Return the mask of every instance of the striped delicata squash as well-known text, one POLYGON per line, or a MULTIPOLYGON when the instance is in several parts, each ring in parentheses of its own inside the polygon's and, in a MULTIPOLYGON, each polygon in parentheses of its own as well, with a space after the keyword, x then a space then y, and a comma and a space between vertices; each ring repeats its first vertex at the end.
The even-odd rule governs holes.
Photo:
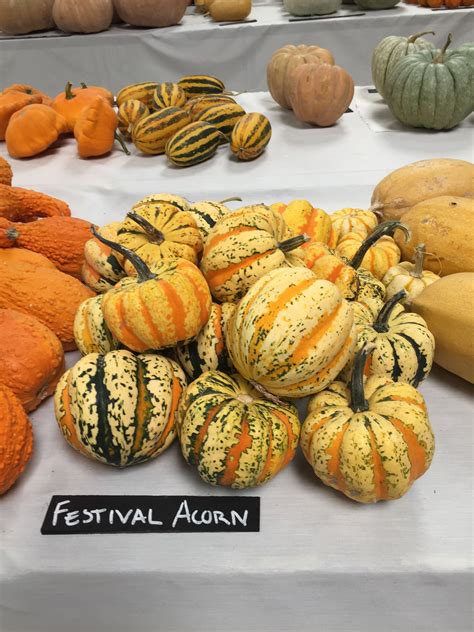
POLYGON ((234 155, 240 160, 245 161, 252 160, 261 155, 270 141, 272 133, 271 124, 267 117, 260 113, 249 113, 241 117, 235 125, 232 131, 231 138, 231 149, 234 155))
POLYGON ((139 150, 146 154, 156 155, 157 154, 163 154, 168 140, 174 136, 177 132, 191 123, 191 119, 189 115, 185 110, 175 107, 167 107, 140 119, 132 128, 132 141, 139 150))
POLYGON ((220 144, 227 141, 226 136, 218 129, 212 125, 204 121, 197 121, 187 125, 170 138, 166 145, 165 151, 168 158, 175 166, 184 167, 192 166, 205 161, 212 157, 220 144))

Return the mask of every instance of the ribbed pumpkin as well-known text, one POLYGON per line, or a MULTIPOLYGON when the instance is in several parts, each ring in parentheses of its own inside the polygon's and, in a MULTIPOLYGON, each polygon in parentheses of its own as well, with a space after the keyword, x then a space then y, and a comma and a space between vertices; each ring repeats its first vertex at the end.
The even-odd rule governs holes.
POLYGON ((209 320, 193 341, 177 347, 177 357, 181 365, 191 379, 195 379, 204 372, 212 370, 218 370, 228 373, 232 371, 232 365, 227 350, 224 337, 225 326, 235 307, 234 303, 214 304, 212 304, 209 320))
POLYGON ((0 380, 14 392, 27 412, 34 410, 40 403, 54 392, 56 385, 64 371, 64 353, 61 343, 55 334, 35 317, 12 309, 0 309, 0 380))
POLYGON ((220 94, 224 92, 225 86, 221 80, 215 77, 208 75, 187 75, 182 77, 178 82, 178 84, 184 91, 188 99, 198 96, 216 94, 220 94))
POLYGON ((368 345, 364 350, 360 351, 355 362, 350 387, 341 382, 335 382, 310 400, 307 417, 301 429, 301 448, 307 460, 323 483, 362 503, 369 503, 400 498, 409 490, 414 481, 426 472, 430 465, 434 454, 434 438, 423 397, 413 386, 402 382, 395 383, 383 376, 372 376, 363 384, 363 369, 371 349, 368 345))
POLYGON ((236 124, 245 113, 245 111, 241 106, 236 103, 222 103, 211 106, 200 113, 196 120, 204 121, 212 125, 224 134, 228 140, 230 140, 232 132, 236 124))
POLYGON ((404 57, 415 52, 426 49, 432 49, 434 44, 422 38, 423 35, 431 34, 434 35, 433 31, 424 31, 408 37, 398 36, 393 35, 386 37, 379 42, 373 52, 372 57, 372 79, 377 90, 382 97, 384 96, 385 81, 388 74, 397 62, 404 57))
POLYGON ((175 134, 166 145, 165 151, 168 158, 175 166, 184 167, 192 166, 205 161, 212 157, 221 143, 227 141, 226 137, 215 127, 204 121, 197 121, 188 125, 175 134))
POLYGON ((384 276, 382 280, 386 288, 386 292, 387 298, 390 298, 400 291, 405 290, 406 294, 405 303, 408 304, 418 296, 426 287, 439 279, 438 275, 428 270, 423 270, 423 264, 426 252, 425 244, 419 244, 415 249, 415 254, 414 263, 406 262, 402 262, 397 265, 390 268, 384 276))
POLYGON ((293 252, 303 244, 306 238, 301 235, 294 237, 284 221, 281 215, 262 205, 255 205, 241 208, 222 218, 209 233, 203 253, 201 268, 213 295, 217 300, 234 302, 240 299, 255 282, 270 270, 291 265, 304 265, 301 251, 293 252))
POLYGON ((164 203, 174 205, 179 211, 189 211, 190 207, 190 203, 186 198, 174 194, 164 193, 159 193, 146 196, 133 206, 133 210, 140 214, 143 207, 147 209, 149 205, 156 206, 164 203))
POLYGON ((210 231, 220 219, 224 217, 231 210, 224 204, 231 201, 242 201, 241 198, 227 198, 219 202, 209 201, 201 201, 193 203, 187 211, 193 217, 200 232, 204 243, 206 241, 210 231))
POLYGON ((307 248, 311 242, 321 242, 335 247, 337 239, 332 227, 331 219, 323 209, 315 208, 308 200, 293 200, 287 204, 281 203, 273 203, 270 208, 281 214, 287 225, 294 235, 305 234, 309 237, 309 241, 302 245, 307 248))
MULTIPOLYGON (((131 210, 117 232, 117 242, 135 252, 148 264, 158 263, 163 259, 180 257, 196 263, 202 248, 202 240, 201 235, 192 216, 171 203, 163 202, 147 202, 140 201, 131 210)), ((125 270, 130 274, 132 270, 130 264, 125 264, 125 270)))
MULTIPOLYGON (((124 261, 122 256, 107 245, 101 242, 93 236, 84 245, 84 257, 85 261, 82 270, 82 279, 85 284, 96 292, 100 293, 110 290, 121 279, 127 275, 123 267, 124 261)), ((97 229, 99 234, 108 239, 113 241, 117 239, 117 232, 121 225, 119 222, 113 222, 97 229)))
POLYGON ((74 335, 77 346, 82 355, 86 355, 90 353, 95 353, 104 354, 117 349, 119 344, 114 338, 106 325, 102 309, 103 293, 82 302, 76 313, 74 323, 74 335))
POLYGON ((58 424, 67 442, 74 448, 89 458, 112 466, 125 467, 144 462, 158 456, 169 447, 176 435, 177 411, 186 386, 185 375, 176 362, 155 354, 136 355, 122 349, 102 355, 93 353, 84 357, 62 376, 55 393, 55 413, 58 424))
POLYGON ((451 40, 450 34, 443 50, 425 50, 409 55, 398 62, 387 76, 385 84, 385 97, 392 113, 401 123, 411 126, 439 130, 451 129, 464 120, 473 111, 474 95, 474 72, 472 63, 466 55, 446 52, 451 40))
POLYGON ((205 280, 196 266, 184 259, 163 260, 162 264, 153 266, 153 273, 148 267, 136 254, 99 236, 98 238, 123 254, 135 267, 139 277, 123 279, 116 287, 105 294, 102 306, 105 321, 114 338, 130 349, 138 352, 163 349, 193 339, 208 321, 211 307, 211 296, 205 280))
POLYGON ((0 184, 8 186, 11 186, 12 182, 13 174, 11 167, 7 160, 0 156, 0 184))
POLYGON ((149 116, 150 112, 147 106, 142 103, 142 102, 135 99, 130 99, 123 102, 118 109, 118 128, 119 130, 125 138, 130 139, 131 138, 134 125, 138 123, 142 119, 149 116))
POLYGON ((337 375, 350 358, 356 342, 356 335, 351 306, 341 295, 337 287, 331 282, 319 280, 310 270, 303 268, 272 270, 254 284, 239 303, 229 320, 226 330, 227 347, 234 366, 243 377, 256 382, 275 395, 285 397, 300 397, 318 392, 326 387, 337 375))
POLYGON ((161 154, 165 152, 165 148, 168 140, 174 136, 177 132, 191 123, 190 115, 184 110, 176 107, 167 107, 142 118, 133 126, 132 133, 132 140, 136 147, 144 153, 152 155, 161 154))
POLYGON ((267 117, 260 113, 248 113, 241 117, 232 130, 231 139, 231 150, 238 159, 244 161, 252 160, 261 155, 269 143, 272 135, 272 128, 270 122, 267 117))
POLYGON ((337 236, 337 241, 348 233, 359 233, 364 239, 378 226, 378 220, 376 214, 369 210, 365 210, 356 208, 345 208, 335 212, 329 216, 332 223, 333 229, 337 236))
POLYGON ((30 422, 19 400, 9 388, 0 382, 0 452, 1 456, 0 463, 0 496, 9 490, 22 473, 31 457, 33 448, 33 436, 30 422))
POLYGON ((137 100, 141 102, 150 109, 152 108, 153 98, 154 93, 159 84, 155 82, 143 82, 141 83, 133 84, 126 86, 119 91, 116 96, 116 102, 119 108, 126 100, 137 100))
POLYGON ((209 371, 201 376, 187 388, 180 412, 179 437, 183 454, 187 462, 195 467, 203 480, 213 485, 229 486, 238 489, 256 486, 268 482, 292 460, 298 444, 300 427, 296 408, 289 404, 277 403, 264 398, 238 375, 230 376, 218 371, 209 371))
MULTIPOLYGON (((428 375, 431 370, 434 356, 435 340, 422 317, 417 314, 406 312, 400 302, 406 298, 406 293, 402 290, 390 298, 374 320, 372 313, 366 308, 355 303, 354 316, 357 332, 357 340, 356 351, 360 350, 367 343, 375 344, 375 348, 368 361, 364 370, 365 375, 380 375, 387 376, 394 382, 405 382, 417 387, 428 375)), ((341 374, 344 379, 349 379, 351 371, 352 360, 341 374)))
POLYGON ((153 94, 152 103, 153 109, 158 110, 170 107, 182 108, 186 103, 187 99, 184 90, 177 84, 168 82, 158 84, 158 85, 153 94))

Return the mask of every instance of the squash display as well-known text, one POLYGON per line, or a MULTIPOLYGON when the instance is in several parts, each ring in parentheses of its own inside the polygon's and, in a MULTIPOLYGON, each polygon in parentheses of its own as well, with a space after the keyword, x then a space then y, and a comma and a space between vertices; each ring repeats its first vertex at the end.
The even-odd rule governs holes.
POLYGON ((53 19, 57 27, 63 31, 71 33, 96 33, 108 29, 112 22, 114 7, 113 0, 83 0, 79 3, 74 0, 54 0, 53 13, 53 19))
MULTIPOLYGON (((371 210, 380 213, 384 219, 401 219, 406 212, 417 203, 442 196, 450 196, 474 198, 474 164, 467 161, 453 159, 439 158, 414 162, 393 171, 386 176, 378 183, 373 192, 371 202, 371 210)), ((415 239, 413 243, 417 243, 415 239)))
POLYGON ((34 156, 44 151, 57 141, 60 135, 68 131, 66 120, 49 106, 41 104, 33 104, 24 107, 11 116, 5 135, 7 150, 10 155, 15 158, 26 158, 34 156))
POLYGON ((426 321, 429 328, 435 337, 436 345, 434 361, 438 365, 468 381, 474 384, 474 337, 472 333, 474 329, 474 272, 467 272, 446 276, 427 287, 410 303, 410 309, 418 314, 426 321))
POLYGON ((70 216, 71 212, 69 206, 63 201, 48 195, 42 193, 27 189, 0 184, 0 217, 7 219, 14 222, 29 222, 42 217, 65 216, 70 216))
POLYGON ((0 461, 0 496, 10 489, 24 470, 31 457, 33 448, 33 437, 31 424, 19 400, 9 388, 0 382, 0 453, 2 457, 0 461))
POLYGON ((177 412, 186 386, 185 375, 176 362, 155 354, 135 355, 128 351, 115 351, 102 355, 94 353, 85 356, 61 378, 55 393, 55 409, 56 419, 66 441, 74 448, 87 457, 109 465, 125 467, 144 462, 158 456, 170 446, 176 435, 177 412))
POLYGON ((287 225, 294 235, 304 234, 308 236, 309 240, 302 247, 308 247, 310 243, 317 242, 324 243, 332 246, 336 244, 337 239, 330 216, 322 209, 316 208, 307 200, 294 200, 287 204, 281 203, 275 203, 270 206, 271 209, 281 214, 287 225))
POLYGON ((150 111, 147 106, 142 103, 142 102, 135 99, 130 99, 122 102, 118 110, 118 128, 120 132, 125 138, 129 139, 131 138, 134 125, 138 123, 142 119, 150 115, 150 111))
POLYGON ((398 61, 402 58, 410 54, 421 50, 434 48, 433 44, 421 36, 429 34, 435 35, 432 31, 424 31, 408 37, 398 36, 388 36, 381 40, 374 50, 372 56, 372 77, 375 87, 381 96, 384 96, 385 83, 387 75, 398 61))
POLYGON ((189 464, 196 467, 201 478, 208 483, 240 489, 260 485, 269 481, 293 459, 298 443, 300 427, 296 408, 290 404, 278 403, 264 398, 249 384, 238 375, 229 376, 219 371, 210 371, 203 374, 187 388, 180 410, 179 440, 184 457, 189 464))
POLYGON ((354 83, 350 75, 342 68, 335 65, 310 63, 299 66, 292 71, 289 84, 289 101, 296 116, 301 121, 324 127, 333 125, 346 111, 352 100, 354 93, 354 83))
POLYGON ((132 129, 132 141, 139 150, 146 154, 161 154, 165 152, 166 145, 169 139, 173 137, 177 132, 191 123, 191 119, 188 113, 183 109, 176 107, 166 107, 138 120, 132 129))
POLYGON ((104 354, 117 349, 119 344, 114 338, 106 325, 102 309, 103 293, 86 300, 79 306, 74 319, 74 336, 77 347, 83 356, 91 353, 95 353, 104 354))
POLYGON ((305 457, 323 483, 362 503, 372 503, 377 501, 398 499, 408 491, 415 480, 424 474, 431 465, 435 445, 434 438, 423 397, 413 386, 402 382, 393 383, 388 377, 372 376, 363 384, 363 370, 372 347, 367 346, 356 356, 350 387, 340 382, 335 382, 310 400, 307 417, 301 429, 301 446, 305 457))
POLYGON ((175 166, 182 167, 188 167, 206 161, 214 155, 219 145, 223 142, 227 142, 226 137, 215 127, 204 121, 197 121, 187 125, 168 140, 165 148, 165 152, 168 158, 175 166))
POLYGON ((329 216, 337 241, 349 233, 357 233, 361 235, 363 239, 367 238, 378 225, 378 220, 376 214, 369 210, 365 210, 356 208, 345 208, 335 212, 329 216))
POLYGON ((234 303, 212 304, 209 320, 194 340, 186 344, 177 346, 177 358, 189 377, 193 380, 206 371, 217 370, 228 373, 232 372, 232 366, 225 343, 224 332, 226 324, 235 307, 234 303))
POLYGON ((257 281, 238 304, 228 322, 226 333, 227 346, 232 363, 242 376, 261 385, 268 391, 278 396, 295 398, 315 393, 327 387, 335 378, 350 358, 356 342, 356 336, 352 308, 332 282, 319 280, 309 269, 297 267, 271 271, 257 281))
POLYGON ((415 204, 403 217, 403 221, 410 229, 413 236, 410 242, 405 243, 396 235, 404 260, 413 259, 415 245, 421 242, 425 244, 427 253, 424 264, 425 268, 444 276, 460 272, 474 272, 474 200, 469 198, 443 196, 415 204))
MULTIPOLYGON (((405 382, 417 387, 428 375, 432 367, 435 345, 433 334, 429 331, 426 322, 416 313, 406 312, 400 302, 406 298, 406 291, 402 290, 390 298, 379 313, 375 321, 371 312, 365 307, 355 304, 354 315, 357 332, 356 352, 363 348, 366 343, 374 344, 374 350, 371 354, 364 371, 364 375, 378 375, 387 376, 394 382, 405 382)), ((342 377, 346 379, 350 377, 352 362, 343 370, 342 377)))
POLYGON ((269 271, 278 268, 292 265, 303 266, 302 253, 296 250, 308 239, 303 235, 294 236, 285 223, 281 215, 262 205, 243 207, 222 218, 209 233, 203 253, 201 267, 212 294, 217 300, 234 302, 240 299, 255 282, 269 271))
POLYGON ((11 186, 13 177, 13 173, 10 165, 7 160, 0 156, 0 185, 4 185, 11 186))
POLYGON ((255 159, 262 154, 270 141, 272 133, 272 128, 269 119, 261 113, 249 113, 240 117, 233 129, 231 135, 231 151, 239 160, 246 161, 255 159))
POLYGON ((10 35, 19 35, 54 28, 54 23, 52 13, 53 5, 55 0, 8 0, 10 1, 0 3, 0 31, 10 35))
POLYGON ((386 288, 386 297, 390 298, 403 289, 406 293, 405 304, 409 305, 426 287, 440 278, 438 275, 428 270, 423 269, 424 260, 426 255, 426 249, 424 244, 418 244, 415 248, 414 263, 406 262, 402 262, 397 265, 390 268, 384 276, 382 280, 386 288))
POLYGON ((61 343, 55 334, 35 317, 12 309, 0 309, 0 372, 1 382, 12 390, 19 399, 22 405, 27 412, 31 411, 38 407, 42 401, 54 393, 55 388, 64 370, 64 353, 61 343))

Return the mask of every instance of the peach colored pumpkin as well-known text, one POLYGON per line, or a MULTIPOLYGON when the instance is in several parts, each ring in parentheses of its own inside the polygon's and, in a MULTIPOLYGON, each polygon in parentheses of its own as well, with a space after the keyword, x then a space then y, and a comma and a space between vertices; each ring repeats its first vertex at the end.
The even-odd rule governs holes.
POLYGON ((37 31, 54 28, 54 24, 52 16, 52 9, 54 0, 2 0, 0 3, 0 31, 7 34, 14 35, 26 34, 37 31))
POLYGON ((178 24, 181 20, 185 12, 188 5, 188 0, 114 0, 115 7, 119 16, 124 22, 134 26, 151 27, 164 27, 178 24))
POLYGON ((57 26, 63 31, 73 33, 96 33, 108 29, 112 23, 113 13, 113 0, 79 0, 55 0, 53 8, 53 18, 57 26))
POLYGON ((342 68, 335 65, 310 63, 302 65, 294 69, 291 74, 289 84, 289 99, 293 110, 297 118, 302 121, 324 127, 333 125, 344 113, 351 103, 354 93, 354 83, 351 76, 342 68))

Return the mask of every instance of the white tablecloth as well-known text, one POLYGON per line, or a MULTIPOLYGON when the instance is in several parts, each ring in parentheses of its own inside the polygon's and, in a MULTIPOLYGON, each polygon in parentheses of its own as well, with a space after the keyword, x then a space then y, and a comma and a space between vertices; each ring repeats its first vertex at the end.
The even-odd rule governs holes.
MULTIPOLYGON (((101 34, 69 36, 56 32, 15 39, 0 37, 0 86, 18 82, 36 84, 41 77, 41 88, 54 94, 68 81, 105 85, 115 91, 128 84, 147 80, 172 81, 188 73, 209 73, 221 77, 231 89, 239 91, 266 90, 266 64, 276 49, 287 44, 314 43, 332 50, 337 62, 349 71, 358 85, 370 84, 370 60, 373 49, 383 37, 394 34, 409 35, 419 31, 434 30, 437 34, 434 40, 438 45, 443 45, 449 32, 454 34, 454 45, 473 39, 474 11, 467 9, 435 11, 415 6, 401 4, 391 10, 369 11, 359 17, 343 17, 327 16, 318 20, 292 22, 279 0, 255 4, 251 17, 256 23, 221 26, 189 9, 180 26, 148 30, 119 26, 101 34)), ((362 12, 355 5, 343 5, 338 15, 362 12)))
MULTIPOLYGON (((472 386, 453 375, 436 368, 422 387, 438 444, 432 467, 402 500, 362 507, 320 484, 301 455, 268 485, 244 493, 261 496, 261 532, 256 533, 42 536, 39 531, 52 494, 228 495, 233 491, 207 486, 183 460, 176 444, 154 462, 120 471, 85 459, 66 444, 55 423, 51 400, 31 415, 35 434, 35 454, 24 475, 1 502, 1 552, 0 629, 4 632, 169 632, 295 632, 467 632, 471 629, 472 547, 472 427, 473 419, 472 386)), ((99 223, 121 218, 130 205, 146 194, 168 191, 199 199, 218 199, 239 193, 247 203, 306 197, 331 212, 343 206, 367 206, 373 186, 390 170, 412 161, 430 157, 473 158, 472 122, 445 134, 411 130, 376 133, 359 117, 357 105, 331 129, 310 129, 276 107, 267 94, 241 95, 240 102, 250 111, 265 111, 271 118, 275 132, 266 154, 250 164, 233 162, 224 147, 212 161, 186 170, 170 168, 163 157, 126 156, 118 150, 110 156, 88 162, 77 159, 72 141, 40 158, 22 162, 12 160, 16 185, 33 187, 66 200, 76 214, 99 223)), ((69 365, 78 354, 68 354, 69 365)))

